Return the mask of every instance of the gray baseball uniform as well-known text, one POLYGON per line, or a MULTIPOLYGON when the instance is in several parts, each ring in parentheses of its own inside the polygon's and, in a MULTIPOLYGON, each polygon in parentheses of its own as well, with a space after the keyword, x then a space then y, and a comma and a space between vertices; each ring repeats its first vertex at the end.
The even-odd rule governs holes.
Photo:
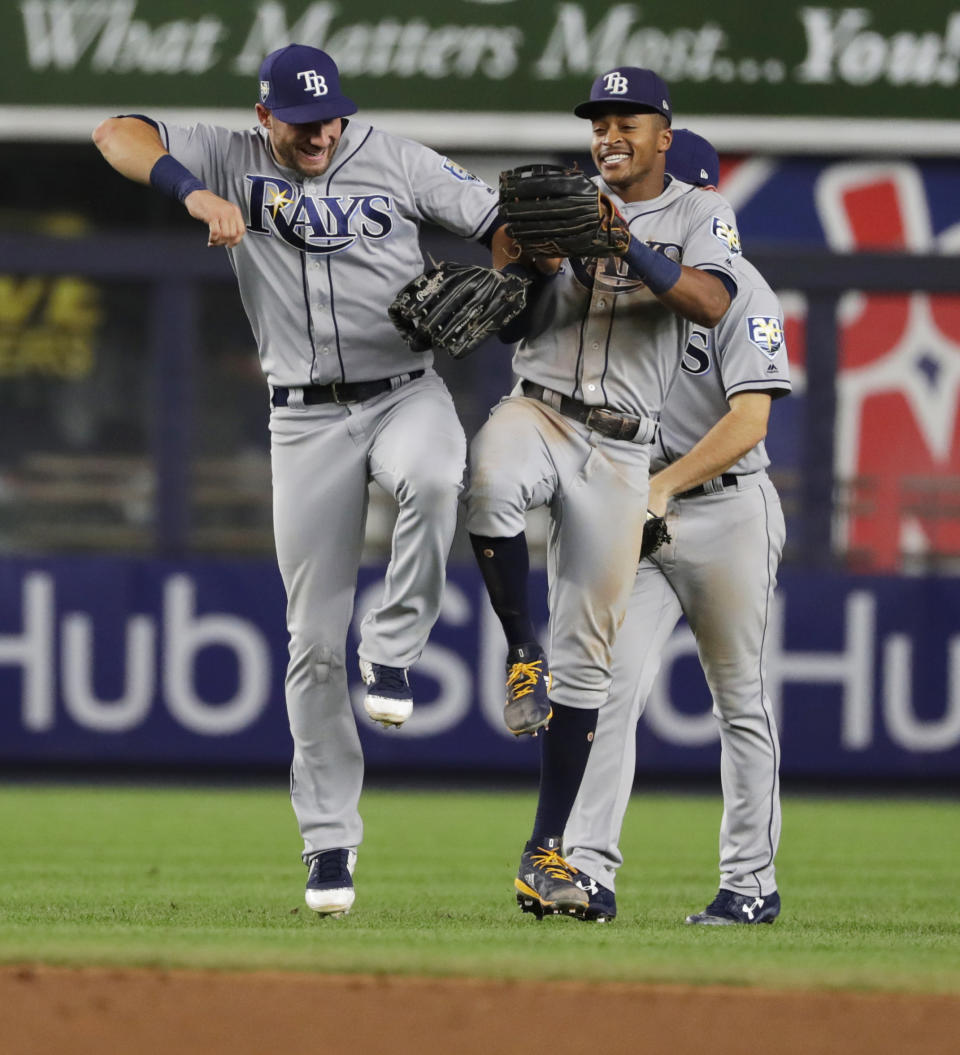
POLYGON ((432 352, 413 354, 388 318, 387 308, 400 288, 424 270, 418 238, 420 220, 431 220, 466 238, 481 238, 496 220, 496 193, 451 161, 419 144, 385 134, 351 118, 344 129, 335 157, 323 175, 305 179, 274 161, 264 129, 238 133, 204 125, 187 128, 159 125, 164 146, 215 193, 239 205, 247 217, 247 234, 229 254, 274 397, 270 423, 277 558, 288 596, 289 661, 285 695, 294 747, 290 792, 304 842, 304 858, 330 848, 356 848, 363 832, 357 807, 364 765, 348 692, 345 648, 364 533, 369 479, 375 480, 397 499, 399 510, 382 602, 363 619, 359 655, 370 662, 404 668, 417 659, 438 614, 465 461, 465 438, 448 391, 432 367, 432 352), (374 381, 392 379, 390 389, 361 402, 304 404, 303 386, 374 381))
MULTIPOLYGON (((774 717, 764 685, 764 634, 785 535, 784 521, 778 496, 765 471, 769 461, 762 442, 744 455, 721 479, 707 482, 697 494, 671 499, 666 517, 673 541, 639 566, 622 628, 614 648, 613 677, 609 698, 600 710, 594 744, 564 839, 567 860, 613 890, 621 858, 619 838, 634 779, 637 723, 660 665, 661 651, 682 612, 692 627, 719 723, 724 810, 720 834, 720 887, 742 894, 764 896, 776 889, 774 859, 780 834, 779 747, 774 717)), ((738 294, 715 330, 692 329, 677 379, 663 408, 659 443, 651 464, 654 471, 682 457, 729 409, 728 398, 740 392, 765 391, 775 398, 791 391, 782 312, 775 294, 753 266, 739 257, 736 263, 738 294)))
MULTIPOLYGON (((471 445, 466 525, 473 535, 510 538, 524 532, 526 510, 548 504, 551 514, 548 558, 550 699, 572 707, 596 708, 605 700, 609 686, 611 650, 630 592, 646 513, 649 461, 662 402, 678 369, 679 349, 685 347, 692 324, 668 309, 631 273, 623 259, 568 260, 544 289, 531 315, 530 336, 520 344, 512 364, 522 386, 498 405, 471 445), (560 411, 560 395, 590 406, 605 406, 642 421, 634 442, 608 438, 560 411), (521 394, 532 383, 547 390, 546 401, 521 394)), ((625 204, 598 176, 595 180, 628 220, 632 235, 684 264, 733 277, 733 259, 740 249, 732 210, 721 196, 672 179, 656 199, 625 204)))

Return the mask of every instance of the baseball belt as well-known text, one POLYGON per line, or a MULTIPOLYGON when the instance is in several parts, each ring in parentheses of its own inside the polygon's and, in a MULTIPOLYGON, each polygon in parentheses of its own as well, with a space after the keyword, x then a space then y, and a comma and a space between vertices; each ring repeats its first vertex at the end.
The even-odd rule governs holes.
POLYGON ((606 407, 591 406, 524 379, 520 384, 524 395, 538 400, 609 438, 640 443, 654 443, 657 437, 660 424, 652 419, 625 415, 606 407))
POLYGON ((679 499, 690 498, 710 494, 717 494, 729 487, 736 487, 741 476, 753 475, 752 473, 744 474, 725 473, 719 476, 686 491, 677 494, 672 497, 679 499))
POLYGON ((353 382, 335 382, 325 385, 307 385, 292 389, 284 386, 272 386, 271 402, 273 407, 285 407, 294 402, 290 393, 302 392, 302 404, 307 405, 335 403, 340 405, 365 401, 385 392, 397 389, 409 381, 423 376, 425 371, 421 369, 389 378, 371 381, 353 382))

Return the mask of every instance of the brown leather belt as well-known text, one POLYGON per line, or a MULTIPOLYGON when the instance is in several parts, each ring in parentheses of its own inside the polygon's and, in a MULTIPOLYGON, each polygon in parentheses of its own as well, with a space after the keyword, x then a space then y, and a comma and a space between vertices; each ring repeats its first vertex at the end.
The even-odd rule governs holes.
POLYGON ((524 395, 538 400, 609 438, 646 443, 656 441, 657 423, 649 419, 637 418, 622 414, 607 407, 591 406, 527 380, 522 380, 521 387, 524 395), (649 434, 637 440, 642 427, 649 434))

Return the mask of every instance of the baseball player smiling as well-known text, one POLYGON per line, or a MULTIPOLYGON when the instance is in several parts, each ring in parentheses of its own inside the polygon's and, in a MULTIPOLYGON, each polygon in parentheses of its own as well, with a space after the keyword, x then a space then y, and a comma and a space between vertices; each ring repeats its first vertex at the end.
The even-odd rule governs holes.
MULTIPOLYGON (((766 626, 785 535, 784 519, 776 489, 764 470, 769 462, 763 443, 772 400, 788 394, 791 388, 781 308, 775 294, 748 260, 736 258, 738 293, 716 329, 694 328, 683 351, 680 371, 662 410, 659 439, 652 457, 650 509, 666 515, 672 541, 640 565, 614 650, 611 691, 598 717, 596 735, 580 791, 564 835, 564 851, 573 866, 590 876, 588 916, 602 921, 616 915, 615 878, 622 861, 619 838, 634 779, 637 724, 660 664, 662 650, 682 612, 688 619, 713 699, 721 745, 721 782, 724 806, 720 835, 720 889, 709 907, 686 918, 691 925, 771 923, 780 911, 774 864, 780 834, 779 747, 776 724, 764 683, 766 626)), ((690 184, 708 187, 718 182, 717 153, 705 139, 678 129, 667 155, 667 172, 690 184)))
POLYGON ((406 670, 417 660, 438 614, 464 467, 466 441, 449 394, 433 367, 431 350, 412 352, 386 314, 397 291, 424 270, 418 237, 420 221, 429 220, 465 237, 501 246, 495 192, 463 169, 418 143, 391 136, 351 118, 358 108, 342 91, 333 58, 316 48, 293 44, 267 55, 260 69, 256 128, 242 133, 202 124, 187 128, 135 116, 107 119, 93 133, 98 148, 119 173, 180 199, 192 217, 208 226, 210 245, 227 247, 270 388, 274 523, 278 562, 288 597, 289 660, 285 698, 294 746, 290 792, 309 866, 306 903, 320 914, 341 915, 354 904, 353 870, 363 830, 358 808, 364 764, 348 691, 345 646, 363 540, 369 481, 374 480, 396 498, 399 508, 382 599, 363 619, 359 649, 367 715, 386 725, 401 725, 414 706, 406 670))
POLYGON ((567 258, 552 279, 543 279, 518 323, 524 335, 513 361, 520 386, 496 408, 471 445, 467 522, 477 560, 509 645, 506 723, 516 733, 534 732, 550 724, 541 738, 541 784, 532 834, 523 851, 515 885, 520 906, 541 916, 557 910, 584 916, 591 900, 561 855, 561 838, 587 763, 599 712, 610 687, 611 650, 629 599, 647 513, 649 464, 661 408, 694 324, 709 328, 719 322, 735 293, 736 222, 731 208, 720 196, 665 177, 664 158, 671 141, 671 107, 668 86, 651 70, 622 66, 595 79, 589 99, 573 111, 592 124, 591 152, 599 172, 597 187, 612 200, 629 227, 630 238, 622 254, 567 258), (548 505, 552 519, 548 543, 549 619, 547 650, 536 638, 529 614, 525 514, 537 505, 548 505))

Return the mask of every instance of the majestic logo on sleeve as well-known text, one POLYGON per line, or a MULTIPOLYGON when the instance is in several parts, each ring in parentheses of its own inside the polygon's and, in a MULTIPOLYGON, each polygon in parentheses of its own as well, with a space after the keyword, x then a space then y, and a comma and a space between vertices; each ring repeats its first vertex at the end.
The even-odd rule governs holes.
POLYGON ((382 194, 315 197, 301 193, 295 186, 282 178, 247 174, 249 189, 249 218, 248 229, 251 233, 271 236, 275 233, 285 242, 297 250, 312 254, 329 255, 348 249, 358 238, 376 240, 386 237, 393 229, 392 199, 382 194))
POLYGON ((739 235, 735 227, 734 227, 721 218, 716 216, 712 218, 712 232, 714 236, 726 246, 731 253, 736 254, 741 253, 741 245, 739 235))
POLYGON ((749 340, 772 360, 783 344, 784 336, 783 329, 780 321, 777 317, 757 316, 751 316, 746 318, 747 331, 749 340))

